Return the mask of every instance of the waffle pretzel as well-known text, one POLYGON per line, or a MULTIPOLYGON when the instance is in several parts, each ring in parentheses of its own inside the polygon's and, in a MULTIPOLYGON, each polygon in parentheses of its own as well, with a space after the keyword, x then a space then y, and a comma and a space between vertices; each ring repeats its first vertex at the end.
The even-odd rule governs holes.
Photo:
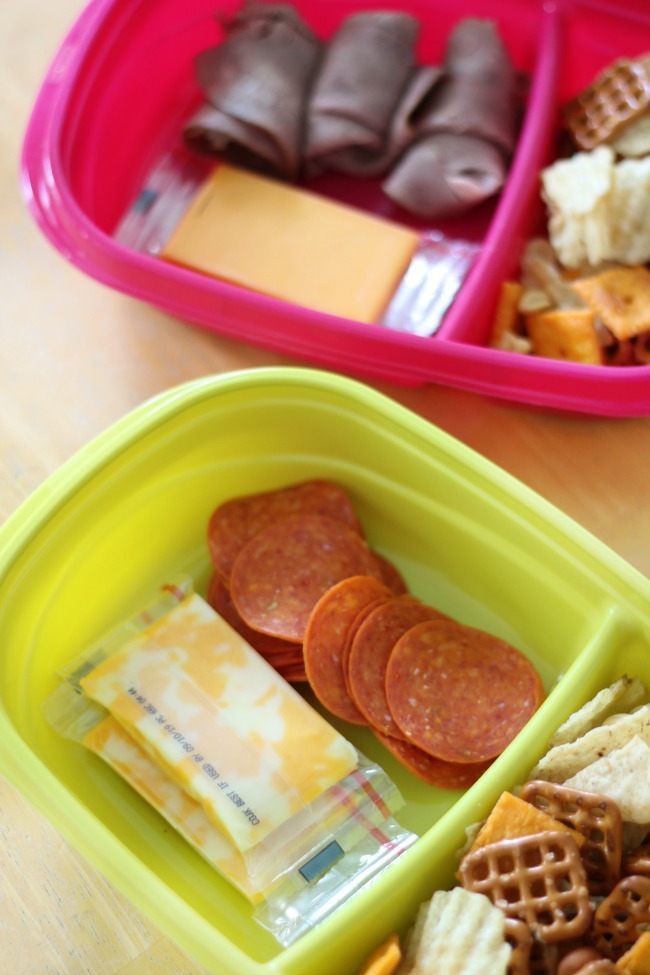
POLYGON ((596 948, 611 959, 615 960, 621 957, 634 943, 642 931, 650 925, 650 879, 639 875, 632 875, 623 878, 603 901, 599 905, 594 913, 591 940, 596 948))
POLYGON ((650 74, 647 59, 633 60, 622 58, 613 63, 598 76, 595 81, 564 107, 563 114, 564 123, 572 139, 578 148, 587 151, 601 144, 611 141, 627 126, 641 116, 650 106, 650 74))
POLYGON ((608 797, 575 789, 541 780, 534 780, 526 783, 521 789, 520 797, 554 818, 580 832, 586 839, 579 852, 586 870, 589 891, 592 896, 606 896, 620 879, 622 855, 622 817, 618 804, 608 797))
POLYGON ((529 925, 535 938, 548 943, 554 943, 582 935, 588 929, 592 916, 586 874, 575 840, 569 834, 557 831, 548 832, 495 842, 467 854, 461 862, 458 875, 462 886, 467 889, 485 894, 508 916, 525 920, 529 925))

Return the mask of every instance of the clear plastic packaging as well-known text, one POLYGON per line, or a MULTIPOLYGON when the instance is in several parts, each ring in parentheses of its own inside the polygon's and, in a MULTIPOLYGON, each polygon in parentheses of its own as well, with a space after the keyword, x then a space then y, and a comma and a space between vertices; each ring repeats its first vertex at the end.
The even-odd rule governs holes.
POLYGON ((90 701, 64 682, 47 702, 47 715, 55 729, 66 737, 84 746, 96 754, 156 809, 181 836, 252 903, 258 902, 262 897, 250 879, 242 857, 209 819, 200 804, 185 793, 164 770, 160 768, 115 719, 106 710, 90 701))
POLYGON ((119 627, 62 673, 62 682, 46 703, 45 714, 55 731, 93 751, 149 802, 205 859, 256 906, 256 919, 286 946, 365 885, 417 839, 393 817, 404 801, 395 785, 380 767, 369 761, 332 728, 300 696, 193 592, 191 580, 185 579, 164 588, 142 611, 119 627), (231 654, 220 660, 222 691, 210 698, 214 666, 202 637, 207 618, 222 649, 230 639, 239 662, 255 660, 246 670, 246 680, 255 684, 255 667, 259 668, 264 700, 279 689, 292 755, 282 751, 283 765, 273 764, 279 731, 261 700, 257 715, 246 692, 237 703, 228 690, 229 669, 237 669, 231 654), (92 674, 118 675, 133 655, 139 660, 140 687, 128 685, 134 671, 126 672, 126 692, 105 700, 90 697, 83 688, 96 691, 92 674), (214 793, 197 786, 197 775, 187 776, 187 764, 213 770, 228 766, 228 776, 208 774, 214 793), (205 705, 204 722, 215 732, 208 747, 196 748, 196 710, 205 705), (176 649, 183 644, 189 657, 201 657, 205 672, 183 672, 176 649), (291 775, 291 758, 307 769, 307 791, 291 775), (170 714, 175 704, 182 701, 171 726, 158 706, 163 699, 170 714), (310 711, 322 745, 310 746, 310 711), (174 747, 186 752, 184 764, 174 760, 174 747), (142 711, 137 721, 124 706, 125 702, 142 711), (226 710, 239 702, 240 714, 228 717, 226 710), (341 755, 348 764, 347 772, 338 776, 341 755), (203 687, 197 698, 193 681, 202 677, 203 687), (167 666, 169 652, 177 657, 171 672, 167 666), (147 655, 155 667, 152 672, 141 662, 147 655), (151 734, 151 725, 159 727, 162 738, 151 734), (172 745, 172 752, 160 744, 164 738, 172 745), (296 711, 291 713, 290 700, 295 699, 296 711), (247 788, 251 804, 242 800, 247 788), (214 792, 223 799, 216 804, 214 792))
MULTIPOLYGON (((437 332, 469 272, 479 255, 481 248, 478 243, 448 238, 440 231, 430 230, 420 232, 420 244, 391 300, 377 324, 399 332, 422 336, 431 336, 437 332)), ((143 188, 117 228, 115 239, 128 248, 160 258, 171 235, 215 165, 178 147, 163 158, 150 172, 143 188)))

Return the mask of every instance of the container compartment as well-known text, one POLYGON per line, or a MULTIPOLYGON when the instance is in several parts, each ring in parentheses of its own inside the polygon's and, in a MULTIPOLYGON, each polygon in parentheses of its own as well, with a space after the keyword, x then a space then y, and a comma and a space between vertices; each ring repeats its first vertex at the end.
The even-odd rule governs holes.
MULTIPOLYGON (((647 618, 633 618, 611 606, 610 611, 602 620, 602 626, 585 645, 584 650, 569 667, 545 708, 524 732, 516 746, 511 750, 509 763, 492 782, 493 789, 476 789, 461 798, 450 815, 445 817, 419 841, 413 854, 429 860, 430 868, 427 874, 413 878, 395 905, 379 904, 381 931, 374 944, 395 929, 403 933, 412 925, 419 904, 430 897, 434 890, 448 888, 456 882, 457 853, 466 841, 465 827, 486 818, 501 792, 523 784, 537 761, 545 752, 548 739, 564 720, 598 692, 623 675, 639 678, 650 688, 650 631, 647 618)), ((395 874, 407 864, 396 863, 395 874)))
MULTIPOLYGON (((650 16, 640 0, 617 6, 606 0, 558 0, 554 3, 508 0, 425 3, 421 0, 399 0, 390 6, 413 13, 422 20, 421 57, 440 59, 450 28, 466 15, 494 19, 518 69, 531 76, 527 109, 508 183, 500 198, 455 223, 438 227, 453 237, 482 243, 482 249, 435 337, 424 337, 317 312, 251 292, 169 264, 117 242, 113 235, 154 169, 179 142, 182 125, 202 99, 193 75, 194 54, 220 39, 216 15, 237 9, 236 0, 171 0, 134 6, 125 0, 92 0, 65 40, 41 88, 25 138, 22 163, 23 190, 35 220, 54 245, 85 272, 112 287, 154 305, 197 326, 344 373, 407 384, 435 382, 549 410, 619 416, 646 415, 650 410, 650 367, 592 366, 503 352, 486 346, 499 283, 515 273, 524 241, 543 226, 538 174, 555 155, 559 105, 616 57, 644 53, 650 41, 650 16)), ((391 218, 398 215, 374 182, 327 175, 311 182, 317 192, 391 218)), ((327 38, 345 15, 374 5, 340 0, 325 5, 299 0, 295 6, 318 33, 327 38)))
POLYGON ((314 370, 272 368, 207 378, 171 391, 140 407, 69 461, 21 507, 0 532, 0 622, 4 638, 0 666, 0 769, 90 861, 187 951, 216 975, 325 974, 335 968, 352 975, 382 932, 408 923, 420 898, 450 875, 459 834, 508 785, 523 777, 554 726, 614 668, 642 671, 650 639, 650 584, 604 546, 511 477, 409 411, 355 381, 314 370), (528 654, 541 672, 549 697, 519 737, 478 782, 464 794, 429 788, 398 765, 368 732, 339 722, 338 727, 362 750, 385 765, 407 800, 399 818, 422 838, 390 870, 305 937, 283 951, 252 919, 250 907, 97 759, 55 734, 44 719, 41 706, 56 684, 55 673, 134 609, 165 579, 188 571, 203 592, 211 570, 204 537, 208 516, 220 500, 317 476, 338 480, 349 492, 372 544, 396 561, 412 591, 463 621, 500 635, 528 654))
MULTIPOLYGON (((149 172, 163 154, 179 146, 183 125, 204 99, 195 80, 193 60, 198 53, 224 39, 217 17, 232 15, 242 4, 237 0, 195 0, 189 5, 172 0, 136 8, 122 0, 91 4, 86 14, 97 13, 94 28, 73 41, 77 56, 76 74, 60 122, 60 174, 75 204, 100 232, 111 236, 126 211, 137 197, 149 172)), ((518 155, 537 154, 540 141, 540 115, 551 111, 555 83, 553 53, 546 48, 555 43, 557 15, 531 3, 518 4, 512 0, 480 0, 464 5, 439 3, 434 10, 421 0, 399 0, 385 9, 405 10, 417 17, 421 25, 417 56, 425 63, 440 63, 449 31, 466 15, 493 19, 516 67, 530 76, 533 112, 527 114, 518 155)), ((318 191, 390 217, 399 212, 380 192, 377 180, 359 180, 331 175, 308 182, 318 191)), ((375 9, 377 5, 340 0, 325 5, 299 0, 293 5, 317 34, 327 39, 346 16, 362 9, 375 9)), ((481 240, 490 225, 494 207, 489 205, 478 215, 448 228, 481 240)), ((409 217, 399 211, 400 219, 408 221, 409 217)))

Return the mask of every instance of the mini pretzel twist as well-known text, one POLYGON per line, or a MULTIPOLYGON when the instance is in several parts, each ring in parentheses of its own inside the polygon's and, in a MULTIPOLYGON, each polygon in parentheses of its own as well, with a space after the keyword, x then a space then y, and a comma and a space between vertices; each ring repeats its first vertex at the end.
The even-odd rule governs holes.
POLYGON ((622 872, 626 875, 636 875, 650 877, 650 844, 642 844, 624 856, 622 864, 622 872))
POLYGON ((495 842, 467 854, 461 862, 458 875, 461 883, 466 889, 486 894, 507 916, 526 921, 537 939, 549 943, 553 943, 582 935, 588 928, 592 917, 586 875, 575 840, 569 833, 557 831, 548 832, 495 842))
POLYGON ((622 819, 619 805, 608 797, 575 789, 541 780, 532 780, 522 787, 519 797, 546 813, 556 820, 580 832, 586 839, 579 852, 586 871, 589 891, 592 896, 606 896, 620 879, 622 855, 622 819))
POLYGON ((650 879, 642 876, 632 875, 623 878, 597 908, 594 914, 592 930, 592 942, 596 948, 611 959, 617 960, 632 946, 642 932, 650 926, 650 879))

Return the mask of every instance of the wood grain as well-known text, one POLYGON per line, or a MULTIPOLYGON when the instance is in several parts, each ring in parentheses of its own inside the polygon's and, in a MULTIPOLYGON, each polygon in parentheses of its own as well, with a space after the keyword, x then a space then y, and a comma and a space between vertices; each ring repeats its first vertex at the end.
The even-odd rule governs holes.
MULTIPOLYGON (((242 345, 194 328, 106 288, 81 274, 50 246, 28 216, 19 189, 18 162, 24 128, 44 72, 62 37, 83 7, 82 1, 5 0, 0 6, 0 260, 0 522, 4 521, 50 473, 92 438, 147 398, 180 382, 211 373, 293 361, 288 357, 242 345)), ((379 388, 502 466, 578 521, 644 574, 650 574, 650 532, 648 458, 650 454, 650 419, 612 420, 545 415, 443 387, 404 388, 378 383, 379 388)), ((9 784, 0 780, 0 969, 16 975, 84 975, 203 975, 203 970, 187 958, 86 864, 9 784)))

